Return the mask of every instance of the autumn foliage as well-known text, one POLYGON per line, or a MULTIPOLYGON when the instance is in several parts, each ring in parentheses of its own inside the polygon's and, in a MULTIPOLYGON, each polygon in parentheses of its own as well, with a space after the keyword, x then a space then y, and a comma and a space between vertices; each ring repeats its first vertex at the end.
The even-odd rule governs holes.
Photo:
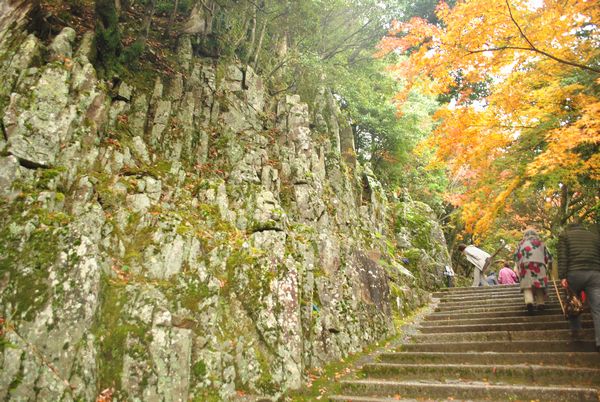
POLYGON ((399 105, 413 89, 439 95, 445 102, 436 114, 439 124, 433 135, 422 146, 436 149, 436 161, 445 163, 457 184, 447 196, 449 201, 460 207, 467 230, 479 234, 488 232, 497 216, 511 210, 512 205, 528 197, 560 198, 561 190, 568 188, 571 196, 581 199, 584 204, 562 214, 560 225, 572 215, 588 216, 598 209, 598 180, 600 176, 600 29, 600 7, 597 1, 543 0, 465 0, 451 8, 442 1, 435 11, 441 23, 435 26, 421 18, 395 23, 380 44, 380 56, 393 51, 407 55, 396 68, 406 84, 398 97, 399 105))

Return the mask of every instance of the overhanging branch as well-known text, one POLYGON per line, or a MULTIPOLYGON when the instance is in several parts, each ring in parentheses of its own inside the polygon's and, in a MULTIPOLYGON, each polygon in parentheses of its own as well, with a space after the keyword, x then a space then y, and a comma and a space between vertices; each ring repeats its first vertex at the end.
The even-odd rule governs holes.
POLYGON ((537 48, 530 40, 526 35, 514 17, 512 11, 509 1, 505 0, 509 13, 511 20, 517 28, 520 34, 525 41, 529 44, 530 48, 519 48, 522 50, 527 50, 535 52, 543 55, 549 58, 558 62, 597 73, 600 73, 600 69, 598 69, 585 65, 560 58, 553 55, 549 53, 537 48))
POLYGON ((560 63, 568 65, 596 73, 600 73, 600 69, 560 58, 538 48, 534 45, 526 35, 514 17, 508 0, 504 0, 506 2, 511 20, 518 30, 520 35, 527 43, 530 47, 520 46, 511 46, 511 45, 472 50, 466 49, 468 54, 474 54, 488 52, 496 52, 508 50, 516 50, 529 51, 540 54, 560 63))

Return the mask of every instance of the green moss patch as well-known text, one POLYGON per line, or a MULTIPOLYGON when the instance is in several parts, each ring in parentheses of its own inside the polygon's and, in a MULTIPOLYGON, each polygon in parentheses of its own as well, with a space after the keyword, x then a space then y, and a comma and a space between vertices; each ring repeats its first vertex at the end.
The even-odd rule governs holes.
POLYGON ((129 354, 139 359, 146 355, 148 347, 152 341, 151 334, 145 325, 134 321, 124 316, 123 309, 129 298, 124 284, 104 277, 102 281, 101 292, 101 305, 93 331, 95 335, 98 348, 98 368, 97 389, 103 389, 114 387, 117 391, 115 398, 126 401, 127 397, 122 390, 121 379, 125 354, 129 354), (136 347, 128 347, 127 338, 134 340, 136 347))
POLYGON ((199 280, 196 274, 188 271, 180 275, 169 280, 157 281, 156 285, 173 306, 183 307, 194 313, 198 311, 199 303, 205 300, 213 294, 206 283, 199 280))
POLYGON ((67 226, 72 217, 62 213, 52 212, 33 205, 27 205, 20 200, 9 206, 0 207, 0 243, 0 272, 7 272, 9 276, 9 284, 2 296, 4 304, 12 304, 15 315, 22 315, 25 320, 33 319, 36 313, 44 307, 52 295, 52 289, 48 279, 50 271, 64 247, 64 244, 69 232, 67 226), (28 227, 27 234, 24 227, 28 227))
POLYGON ((249 248, 245 248, 239 247, 233 251, 227 260, 227 268, 226 291, 234 291, 236 296, 240 301, 251 318, 256 319, 263 303, 263 298, 267 295, 271 293, 270 287, 271 283, 276 277, 276 272, 271 268, 271 264, 267 263, 261 263, 260 255, 262 251, 249 248))
POLYGON ((276 393, 279 389, 279 387, 272 377, 271 373, 272 371, 268 361, 273 361, 273 357, 270 356, 259 348, 256 348, 256 355, 260 368, 260 375, 256 383, 256 388, 261 391, 265 395, 272 395, 276 393))

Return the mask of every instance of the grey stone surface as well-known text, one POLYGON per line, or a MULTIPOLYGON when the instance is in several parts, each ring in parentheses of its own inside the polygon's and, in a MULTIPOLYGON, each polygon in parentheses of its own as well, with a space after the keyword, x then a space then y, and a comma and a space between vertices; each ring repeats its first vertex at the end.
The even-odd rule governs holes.
POLYGON ((9 105, 4 115, 3 121, 8 139, 8 151, 17 157, 35 165, 50 166, 54 164, 61 144, 67 137, 71 123, 75 117, 75 106, 68 106, 69 100, 69 72, 61 67, 49 67, 41 73, 38 81, 32 91, 33 96, 29 97, 19 94, 13 94, 9 105))
POLYGON ((170 101, 166 100, 159 100, 157 105, 153 123, 151 130, 151 145, 156 146, 160 144, 163 138, 163 134, 166 128, 170 118, 171 110, 172 105, 170 101))
POLYGON ((184 71, 188 71, 192 63, 193 57, 193 51, 192 46, 191 39, 189 35, 182 35, 179 39, 177 54, 177 59, 184 71))
MULTIPOLYGON (((274 399, 304 383, 306 369, 318 367, 395 333, 391 314, 403 315, 425 302, 422 291, 414 286, 418 276, 411 266, 403 267, 386 251, 395 237, 405 240, 399 245, 413 249, 417 233, 410 227, 396 234, 388 225, 391 211, 385 192, 370 170, 340 154, 353 146, 345 136, 348 127, 329 90, 320 91, 313 110, 296 94, 271 99, 262 80, 252 69, 235 64, 219 65, 194 55, 190 37, 181 37, 177 57, 184 71, 164 81, 157 77, 152 94, 126 82, 108 92, 111 84, 100 80, 89 60, 94 56, 90 33, 86 34, 73 58, 72 45, 80 39, 67 29, 47 48, 31 34, 15 33, 8 42, 0 38, 0 54, 7 52, 6 43, 19 40, 22 45, 0 72, 0 96, 10 102, 1 112, 8 139, 2 146, 12 155, 0 158, 0 194, 8 212, 0 217, 0 225, 10 259, 8 278, 0 277, 0 316, 10 317, 12 329, 5 338, 15 345, 0 353, 0 400, 93 400, 104 390, 114 387, 115 400, 183 401, 210 395, 225 401, 236 398, 237 387, 274 399), (56 60, 45 64, 40 56, 48 51, 56 60)), ((446 258, 442 249, 418 251, 425 263, 422 274, 446 258)), ((442 242, 440 227, 430 224, 432 241, 442 242)), ((432 221, 431 213, 417 204, 405 207, 417 209, 432 221)))
POLYGON ((146 212, 151 205, 151 201, 148 195, 144 194, 135 194, 127 196, 127 203, 133 212, 146 212))
POLYGON ((88 31, 82 35, 80 43, 78 48, 75 54, 75 58, 76 57, 82 58, 83 57, 91 61, 93 58, 95 52, 94 45, 94 32, 88 31))
POLYGON ((169 100, 176 101, 181 99, 183 95, 184 88, 183 87, 183 79, 182 74, 177 74, 172 77, 169 84, 167 97, 169 100))
POLYGON ((76 37, 76 33, 74 29, 69 27, 65 27, 54 39, 50 45, 49 50, 52 58, 59 60, 72 57, 73 50, 72 49, 72 45, 74 42, 76 37))
POLYGON ((117 94, 119 98, 120 99, 129 102, 131 101, 132 97, 133 88, 125 82, 121 82, 119 86, 117 94))
MULTIPOLYGON (((21 12, 27 12, 27 8, 31 5, 26 5, 24 1, 19 1, 23 7, 20 11, 18 8, 5 11, 6 14, 0 12, 0 23, 6 23, 5 27, 6 31, 0 33, 0 53, 1 57, 0 80, 0 97, 9 97, 20 76, 25 74, 29 67, 35 67, 41 63, 42 57, 42 46, 38 38, 31 34, 28 35, 24 32, 13 31, 8 28, 11 23, 3 18, 11 19, 11 12, 14 11, 18 19, 17 24, 21 24, 27 21, 26 14, 18 14, 21 12), (17 48, 16 52, 11 51, 17 48)), ((7 3, 3 2, 1 7, 5 7, 7 3)))
POLYGON ((10 195, 13 191, 11 188, 13 183, 19 174, 19 168, 20 166, 17 158, 13 156, 9 156, 0 158, 0 195, 5 197, 10 195))
POLYGON ((150 159, 148 151, 145 143, 141 137, 139 136, 135 136, 132 141, 133 143, 133 151, 135 155, 139 157, 142 162, 147 164, 150 163, 150 159))

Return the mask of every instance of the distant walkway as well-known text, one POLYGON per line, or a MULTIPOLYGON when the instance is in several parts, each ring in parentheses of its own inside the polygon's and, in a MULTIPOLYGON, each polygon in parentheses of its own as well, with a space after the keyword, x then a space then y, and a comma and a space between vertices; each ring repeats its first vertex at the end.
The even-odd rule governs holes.
POLYGON ((409 343, 399 346, 396 351, 379 355, 378 362, 365 364, 359 374, 364 379, 343 381, 341 394, 330 396, 330 400, 360 402, 428 400, 514 401, 600 401, 600 355, 595 350, 590 312, 583 313, 584 333, 578 340, 572 340, 568 324, 563 316, 555 293, 551 291, 546 310, 529 317, 518 286, 495 286, 488 288, 453 288, 433 295, 440 299, 437 308, 422 321, 419 332, 412 337, 409 343))

